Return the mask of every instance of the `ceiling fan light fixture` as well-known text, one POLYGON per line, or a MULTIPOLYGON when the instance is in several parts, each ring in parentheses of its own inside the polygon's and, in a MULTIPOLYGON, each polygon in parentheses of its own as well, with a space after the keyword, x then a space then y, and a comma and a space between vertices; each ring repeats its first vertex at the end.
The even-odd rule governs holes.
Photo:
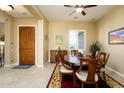
POLYGON ((81 13, 83 10, 83 8, 79 8, 81 7, 77 8, 76 11, 77 13, 81 13))
POLYGON ((6 12, 14 10, 14 7, 11 5, 0 5, 0 9, 3 11, 8 11, 6 12))

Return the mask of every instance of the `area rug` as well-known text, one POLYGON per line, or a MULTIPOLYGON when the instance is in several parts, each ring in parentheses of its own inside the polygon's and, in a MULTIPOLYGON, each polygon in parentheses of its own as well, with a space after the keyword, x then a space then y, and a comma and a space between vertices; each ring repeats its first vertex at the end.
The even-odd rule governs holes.
MULTIPOLYGON (((63 77, 62 82, 60 82, 59 66, 59 65, 58 63, 55 67, 55 68, 52 75, 51 76, 51 77, 47 85, 47 88, 81 88, 81 83, 78 79, 76 84, 75 85, 72 81, 72 76, 66 76, 68 75, 64 76, 64 79, 63 77)), ((124 86, 112 78, 108 75, 107 74, 105 75, 106 79, 106 83, 104 80, 102 75, 100 75, 100 78, 98 84, 99 88, 123 88, 124 86)), ((85 88, 95 88, 95 86, 94 85, 88 86, 90 85, 85 85, 85 88)))
POLYGON ((12 68, 14 69, 28 69, 34 65, 25 64, 27 65, 19 65, 15 67, 12 68))

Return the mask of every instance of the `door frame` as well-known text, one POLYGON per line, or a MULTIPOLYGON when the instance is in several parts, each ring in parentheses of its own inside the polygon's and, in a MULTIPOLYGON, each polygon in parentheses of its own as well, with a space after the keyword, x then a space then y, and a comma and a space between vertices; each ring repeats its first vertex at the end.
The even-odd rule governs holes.
POLYGON ((17 48, 16 52, 17 56, 16 55, 17 61, 17 65, 19 65, 19 27, 34 27, 35 31, 35 63, 34 61, 35 64, 33 65, 37 65, 37 29, 36 25, 17 25, 17 48))

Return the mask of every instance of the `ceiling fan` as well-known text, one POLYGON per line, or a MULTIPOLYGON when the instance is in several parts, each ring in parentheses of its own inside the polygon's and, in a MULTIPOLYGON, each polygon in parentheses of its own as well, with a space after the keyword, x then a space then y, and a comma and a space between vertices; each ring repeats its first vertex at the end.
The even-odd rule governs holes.
POLYGON ((85 8, 90 8, 98 6, 96 5, 63 5, 66 7, 71 7, 75 9, 70 13, 69 12, 69 16, 70 16, 75 13, 75 12, 80 13, 84 16, 86 15, 85 8))

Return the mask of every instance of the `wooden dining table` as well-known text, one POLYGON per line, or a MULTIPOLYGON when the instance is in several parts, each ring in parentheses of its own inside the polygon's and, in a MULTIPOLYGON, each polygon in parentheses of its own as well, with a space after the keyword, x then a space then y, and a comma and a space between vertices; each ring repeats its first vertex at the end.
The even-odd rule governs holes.
MULTIPOLYGON (((82 57, 69 55, 65 55, 64 58, 65 62, 66 62, 72 65, 72 67, 74 70, 74 71, 78 70, 78 69, 80 65, 80 60, 83 59, 96 59, 94 58, 93 58, 89 55, 83 55, 82 57)), ((88 68, 88 63, 87 62, 83 62, 82 65, 85 67, 83 67, 86 71, 88 68)))
POLYGON ((73 65, 78 66, 80 65, 80 61, 77 56, 67 55, 65 55, 64 58, 65 61, 68 62, 73 65))

